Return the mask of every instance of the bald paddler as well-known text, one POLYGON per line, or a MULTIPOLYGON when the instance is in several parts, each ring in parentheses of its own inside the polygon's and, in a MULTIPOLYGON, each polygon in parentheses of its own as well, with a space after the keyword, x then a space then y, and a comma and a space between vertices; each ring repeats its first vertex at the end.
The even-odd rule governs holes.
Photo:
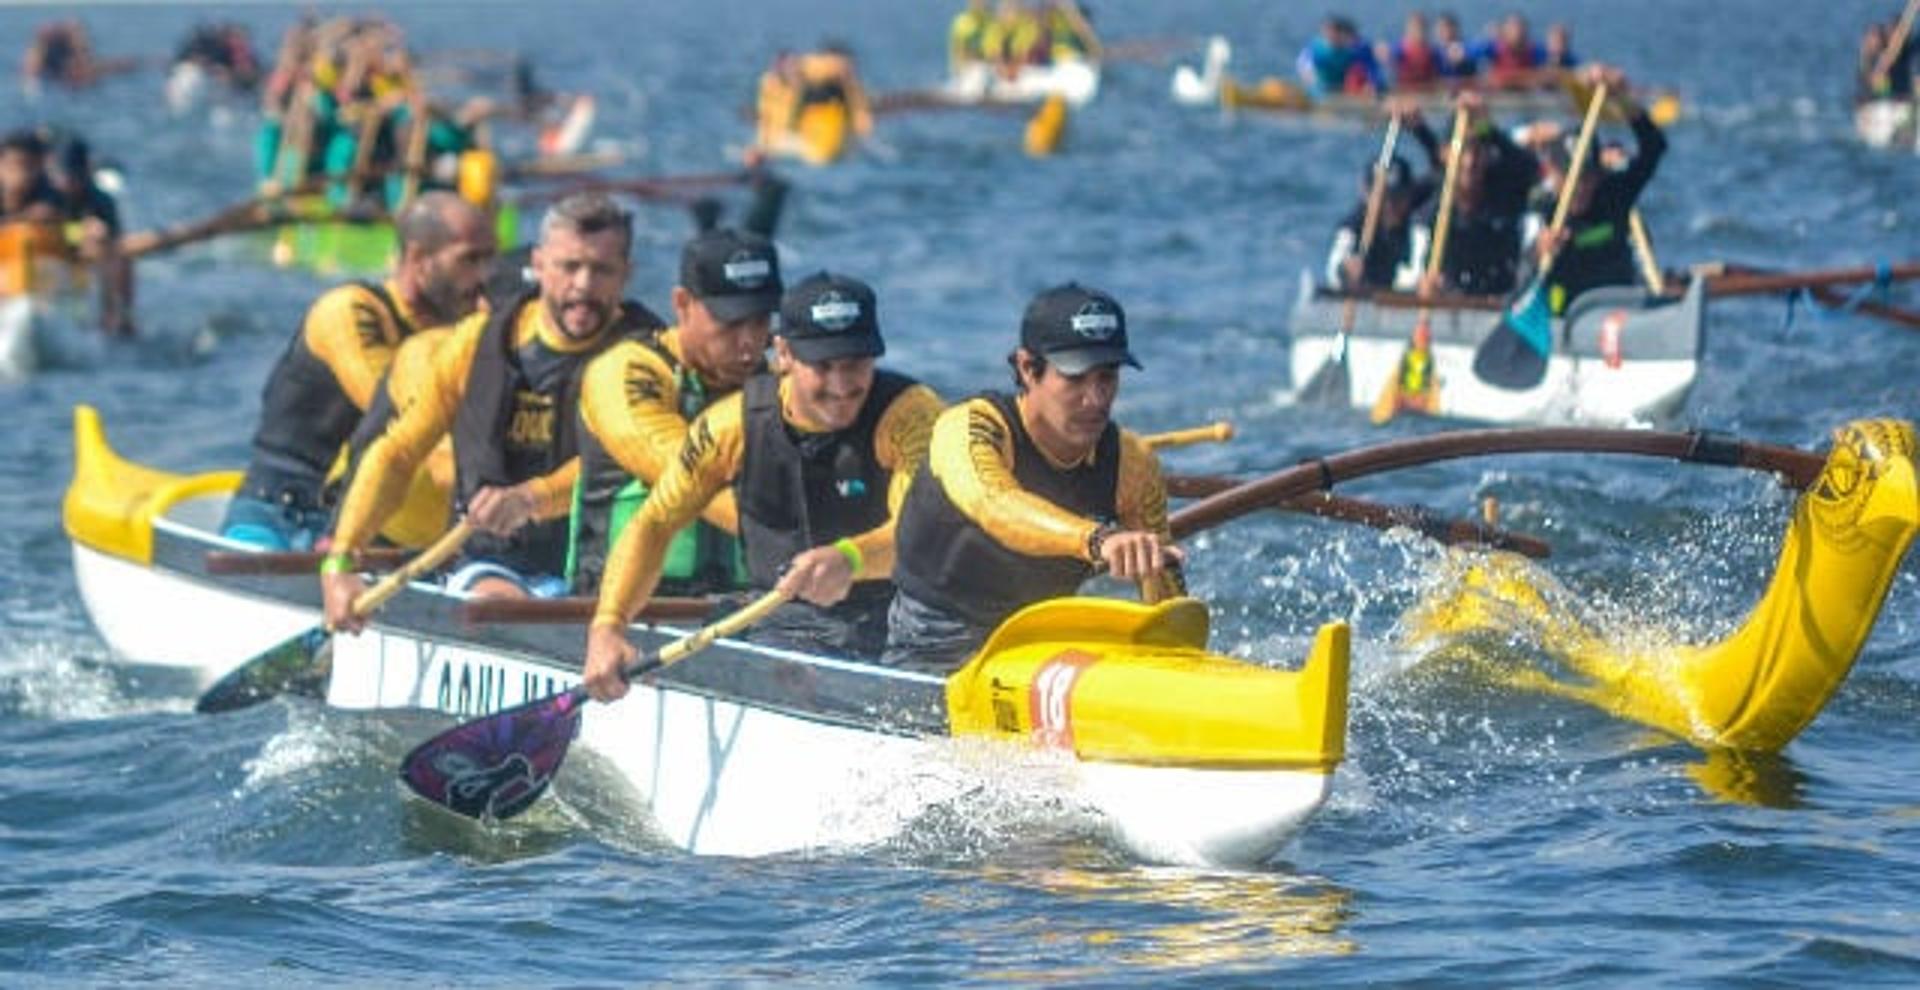
POLYGON ((636 519, 627 527, 609 560, 587 646, 585 680, 594 697, 611 701, 627 691, 618 671, 636 652, 624 635, 627 623, 654 592, 670 537, 716 497, 732 489, 752 588, 783 590, 793 597, 750 634, 757 641, 851 657, 875 657, 884 643, 894 561, 894 520, 914 473, 924 459, 928 435, 941 403, 930 389, 903 375, 875 368, 884 351, 872 288, 859 280, 822 272, 797 283, 783 298, 775 341, 776 366, 783 374, 755 376, 741 391, 716 403, 693 421, 685 447, 654 488, 636 519))
POLYGON ((223 536, 272 550, 309 549, 326 527, 328 508, 322 492, 329 471, 371 403, 398 346, 418 330, 457 321, 475 312, 496 249, 492 223, 483 214, 451 194, 433 193, 416 198, 395 221, 401 249, 391 277, 383 283, 355 282, 328 291, 315 302, 271 372, 262 393, 261 418, 252 442, 252 457, 240 489, 229 504, 223 536))
POLYGON ((321 578, 328 620, 336 629, 358 630, 365 621, 352 613, 351 601, 364 587, 346 555, 365 547, 386 519, 401 504, 414 473, 443 436, 453 436, 456 504, 478 533, 467 541, 448 583, 450 590, 486 597, 520 597, 564 591, 567 513, 578 468, 576 421, 581 378, 588 362, 621 339, 649 334, 665 325, 651 310, 621 298, 631 270, 632 215, 604 195, 584 192, 559 201, 545 216, 532 260, 538 288, 461 321, 435 352, 432 388, 399 414, 385 434, 371 444, 345 496, 321 578))
POLYGON ((1009 357, 1017 394, 987 393, 949 409, 935 423, 927 464, 915 477, 899 519, 893 575, 899 589, 889 614, 889 639, 882 663, 946 671, 956 668, 1011 614, 1035 602, 1073 594, 1098 569, 1140 584, 1148 601, 1184 593, 1167 520, 1167 495, 1156 456, 1140 437, 1115 425, 1111 417, 1122 365, 1139 367, 1129 348, 1124 312, 1111 295, 1070 283, 1042 293, 1031 302, 1022 320, 1020 345, 1009 357))
MULTIPOLYGON (((696 236, 683 249, 678 286, 671 293, 676 325, 613 345, 587 368, 581 395, 580 477, 574 495, 567 576, 577 594, 595 595, 610 547, 684 446, 690 421, 715 402, 738 391, 749 378, 764 370, 772 316, 778 307, 783 287, 776 248, 763 237, 722 227, 696 236)), ((744 582, 737 539, 738 515, 732 493, 725 490, 704 505, 700 520, 678 531, 668 546, 662 589, 671 595, 694 595, 738 589, 744 582)))

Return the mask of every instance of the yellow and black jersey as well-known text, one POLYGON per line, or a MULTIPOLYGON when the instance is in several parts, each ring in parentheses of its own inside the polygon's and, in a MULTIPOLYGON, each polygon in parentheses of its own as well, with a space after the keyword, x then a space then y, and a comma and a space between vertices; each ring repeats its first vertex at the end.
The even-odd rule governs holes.
POLYGON ((942 404, 928 387, 885 371, 879 372, 858 423, 833 435, 794 420, 787 411, 790 382, 767 375, 756 377, 740 392, 714 403, 690 424, 686 444, 658 481, 641 511, 616 544, 602 581, 594 624, 620 624, 651 595, 659 579, 667 541, 723 491, 734 490, 752 583, 771 588, 778 570, 796 552, 848 538, 863 561, 857 580, 884 580, 894 570, 893 525, 912 477, 926 455, 929 432, 942 404))
POLYGON ((498 408, 490 417, 484 439, 454 445, 456 485, 461 485, 467 458, 491 457, 494 462, 474 476, 473 484, 515 484, 530 481, 539 503, 534 518, 547 521, 566 515, 578 462, 569 455, 538 473, 515 477, 505 476, 534 463, 545 464, 556 440, 563 392, 571 398, 572 364, 582 364, 623 331, 617 320, 588 340, 573 340, 554 326, 545 306, 530 297, 496 314, 477 313, 455 324, 446 340, 433 351, 430 374, 413 403, 400 410, 386 430, 370 444, 342 503, 333 541, 340 551, 360 548, 401 503, 414 472, 451 431, 469 404, 469 390, 483 343, 491 341, 501 345, 486 361, 527 369, 554 369, 535 387, 514 387, 529 382, 501 381, 498 408))
POLYGON ((253 440, 253 455, 243 492, 272 500, 289 496, 289 492, 265 490, 289 486, 317 496, 321 483, 371 403, 379 383, 401 342, 415 331, 415 319, 391 284, 354 283, 329 290, 316 301, 270 374, 262 394, 261 422, 253 440))
MULTIPOLYGON (((996 625, 1014 611, 1040 600, 1072 594, 1095 571, 1090 538, 1103 525, 1153 532, 1170 542, 1165 485, 1156 456, 1140 437, 1111 424, 1089 454, 1076 464, 1056 463, 1033 442, 1018 400, 998 394, 971 399, 943 413, 934 426, 927 463, 915 480, 900 517, 895 580, 908 595, 985 625, 996 625)), ((1178 577, 1169 573, 1160 588, 1144 589, 1152 599, 1180 593, 1178 577)))

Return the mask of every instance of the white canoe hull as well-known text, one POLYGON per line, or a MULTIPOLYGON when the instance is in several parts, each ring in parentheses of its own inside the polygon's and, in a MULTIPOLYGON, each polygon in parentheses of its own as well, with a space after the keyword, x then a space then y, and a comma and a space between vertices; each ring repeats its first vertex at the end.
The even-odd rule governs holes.
MULTIPOLYGON (((947 736, 945 679, 728 640, 682 662, 616 704, 589 706, 579 742, 614 769, 669 842, 694 853, 744 856, 872 845, 896 835, 931 807, 966 801, 983 781, 1017 775, 1019 791, 1086 810, 1126 847, 1143 860, 1210 867, 1247 867, 1266 862, 1327 797, 1330 772, 1175 768, 1076 761, 1069 754, 991 740, 947 736)), ((318 622, 317 581, 296 577, 213 577, 204 572, 205 553, 232 546, 207 534, 224 510, 224 496, 182 500, 154 523, 153 564, 141 564, 75 544, 74 561, 84 603, 114 652, 131 661, 190 670, 208 684, 262 650, 318 622)), ((577 684, 582 631, 576 627, 524 626, 473 627, 460 617, 458 600, 418 583, 388 605, 366 634, 335 639, 327 703, 347 709, 421 708, 469 718, 549 695, 577 684)), ((685 630, 636 627, 642 646, 657 647, 685 630)))
POLYGON ((1100 82, 1099 64, 1082 61, 1064 61, 1043 66, 1024 66, 1010 77, 1001 74, 989 65, 980 62, 964 66, 953 74, 946 87, 948 95, 956 102, 975 103, 1036 103, 1058 94, 1071 106, 1078 107, 1089 103, 1098 93, 1100 82))
MULTIPOLYGON (((1684 300, 1650 306, 1633 290, 1601 289, 1582 297, 1554 330, 1556 345, 1543 378, 1534 388, 1512 391, 1483 382, 1472 372, 1476 350, 1498 319, 1497 311, 1436 311, 1432 316, 1433 353, 1442 417, 1496 423, 1575 424, 1617 427, 1643 426, 1676 418, 1696 381, 1703 337, 1704 297, 1697 283, 1684 300)), ((1350 388, 1346 402, 1355 408, 1370 409, 1398 371, 1417 312, 1406 309, 1387 310, 1363 303, 1358 305, 1347 347, 1350 388)), ((1339 354, 1343 304, 1318 295, 1311 275, 1303 272, 1291 329, 1289 369, 1296 389, 1339 354)))
POLYGON ((40 365, 37 338, 39 325, 42 321, 38 306, 31 297, 17 296, 0 301, 0 383, 21 381, 30 376, 40 365))

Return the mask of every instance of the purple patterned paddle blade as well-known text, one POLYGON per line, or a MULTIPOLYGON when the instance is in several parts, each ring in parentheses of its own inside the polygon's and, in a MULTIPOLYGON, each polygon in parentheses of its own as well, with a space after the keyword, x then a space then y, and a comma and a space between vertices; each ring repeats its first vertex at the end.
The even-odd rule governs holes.
POLYGON ((544 791, 561 764, 580 725, 582 707, 588 699, 583 687, 528 703, 457 726, 419 745, 405 758, 400 773, 407 786, 422 797, 468 817, 506 820, 527 809, 544 791))

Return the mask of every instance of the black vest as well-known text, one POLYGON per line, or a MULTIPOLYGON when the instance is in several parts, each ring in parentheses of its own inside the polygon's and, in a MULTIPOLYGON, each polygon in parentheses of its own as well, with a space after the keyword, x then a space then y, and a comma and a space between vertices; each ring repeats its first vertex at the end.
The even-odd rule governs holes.
MULTIPOLYGON (((347 395, 332 370, 305 345, 304 325, 294 336, 272 371, 263 390, 261 422, 253 440, 253 455, 241 493, 276 501, 291 499, 319 508, 323 503, 321 491, 325 476, 363 416, 347 395)), ((357 283, 372 294, 404 338, 415 330, 382 285, 357 283)), ((379 320, 379 314, 367 313, 366 318, 379 320)))
MULTIPOLYGON (((643 305, 625 302, 614 326, 595 347, 558 355, 536 344, 518 352, 513 347, 514 330, 523 308, 538 301, 537 293, 529 291, 491 314, 480 338, 452 430, 456 476, 455 505, 463 514, 468 500, 482 487, 506 487, 551 473, 578 453, 577 415, 579 382, 586 365, 614 342, 656 332, 664 323, 643 305)), ((478 532, 467 541, 463 556, 498 562, 525 575, 560 575, 565 567, 567 519, 531 521, 512 536, 504 539, 478 532)))
MULTIPOLYGON (((924 465, 915 477, 897 521, 894 578, 901 590, 918 600, 984 626, 996 626, 1013 613, 1037 601, 1071 595, 1094 573, 1090 564, 1078 558, 1025 556, 1009 549, 966 516, 948 496, 942 483, 924 465)), ((1053 468, 1027 432, 1014 399, 1001 393, 982 395, 1000 411, 1013 436, 1013 473, 1021 488, 1069 512, 1104 523, 1116 520, 1120 446, 1120 430, 1111 422, 1097 442, 1092 462, 1064 470, 1053 468)))
MULTIPOLYGON (((756 375, 743 387, 745 454, 734 484, 749 578, 757 588, 772 588, 791 559, 801 552, 869 531, 887 521, 890 471, 879 464, 875 455, 875 432, 881 418, 899 394, 916 383, 912 378, 879 370, 855 423, 837 433, 814 435, 795 430, 782 418, 778 378, 770 374, 756 375)), ((855 586, 863 594, 892 593, 886 582, 863 582, 855 586)))
MULTIPOLYGON (((618 462, 590 430, 581 429, 578 434, 580 465, 577 499, 572 515, 571 531, 573 587, 577 594, 595 595, 612 541, 613 508, 617 496, 637 479, 618 462)), ((697 550, 691 574, 666 573, 655 593, 670 595, 698 595, 735 590, 733 561, 736 553, 736 539, 730 534, 699 519, 691 527, 697 550)), ((678 410, 684 420, 691 422, 711 401, 697 375, 680 362, 661 342, 659 329, 640 338, 640 344, 660 357, 679 381, 678 410)))

